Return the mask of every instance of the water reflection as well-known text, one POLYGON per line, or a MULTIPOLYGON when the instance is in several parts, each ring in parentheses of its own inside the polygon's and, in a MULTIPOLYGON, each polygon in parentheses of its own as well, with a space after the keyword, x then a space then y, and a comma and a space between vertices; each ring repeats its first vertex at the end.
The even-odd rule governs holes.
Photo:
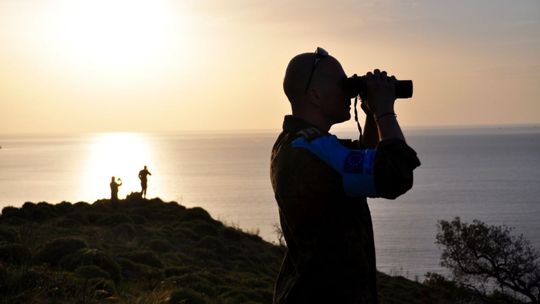
MULTIPOLYGON (((81 192, 83 197, 98 198, 106 198, 110 197, 110 192, 109 183, 112 176, 121 178, 123 183, 120 188, 118 196, 122 199, 129 193, 141 190, 140 182, 138 176, 138 172, 146 165, 150 168, 154 168, 154 163, 151 145, 144 135, 136 133, 105 133, 95 135, 90 141, 89 153, 81 174, 81 192)), ((148 189, 149 196, 153 196, 152 185, 148 189)), ((150 180, 150 186, 154 181, 150 180)))

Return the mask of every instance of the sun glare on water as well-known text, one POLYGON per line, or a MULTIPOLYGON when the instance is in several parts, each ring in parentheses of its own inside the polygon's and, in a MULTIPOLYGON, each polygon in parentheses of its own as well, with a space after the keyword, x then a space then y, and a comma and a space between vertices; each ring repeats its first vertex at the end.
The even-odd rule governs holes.
MULTIPOLYGON (((147 164, 151 172, 153 167, 151 148, 149 143, 144 136, 136 133, 107 133, 97 135, 91 139, 90 153, 81 177, 82 193, 85 198, 93 199, 106 198, 110 197, 110 191, 109 184, 113 175, 117 178, 121 178, 122 182, 119 193, 119 198, 124 198, 128 193, 140 191, 140 182, 138 178, 138 172, 147 164)), ((148 195, 152 195, 150 189, 148 195)))

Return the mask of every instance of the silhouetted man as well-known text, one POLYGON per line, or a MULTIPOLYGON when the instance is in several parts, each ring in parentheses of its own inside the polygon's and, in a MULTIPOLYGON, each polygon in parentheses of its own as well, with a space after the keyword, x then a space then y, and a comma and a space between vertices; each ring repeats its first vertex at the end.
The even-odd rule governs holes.
POLYGON ((394 112, 395 90, 395 78, 377 70, 366 74, 366 92, 362 107, 366 113, 365 132, 362 143, 339 139, 328 132, 332 125, 349 120, 351 102, 342 83, 347 76, 339 62, 319 47, 316 52, 300 54, 292 59, 287 67, 283 87, 292 109, 292 115, 285 116, 282 132, 277 139, 272 151, 271 164, 271 178, 276 200, 278 204, 281 227, 287 244, 287 251, 275 286, 274 303, 280 303, 377 303, 375 251, 371 218, 366 197, 379 197, 394 199, 412 187, 414 169, 420 164, 415 152, 406 143, 394 112))
POLYGON ((120 178, 119 177, 117 181, 114 176, 112 176, 110 184, 111 194, 111 202, 114 204, 118 202, 118 194, 119 186, 123 185, 122 184, 122 182, 120 178))
POLYGON ((141 194, 143 198, 146 198, 147 184, 147 176, 152 174, 147 170, 147 166, 144 166, 144 169, 140 171, 138 176, 141 181, 141 194))

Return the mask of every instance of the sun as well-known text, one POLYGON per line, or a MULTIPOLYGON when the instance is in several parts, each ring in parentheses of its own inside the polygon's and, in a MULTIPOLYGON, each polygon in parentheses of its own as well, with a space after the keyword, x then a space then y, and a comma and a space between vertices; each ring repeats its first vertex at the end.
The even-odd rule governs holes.
POLYGON ((39 51, 50 63, 81 74, 95 75, 99 78, 110 76, 115 77, 152 72, 165 68, 179 55, 175 52, 182 46, 190 44, 191 35, 185 23, 190 21, 189 16, 185 16, 180 4, 171 1, 157 0, 51 0, 46 2, 35 17, 34 40, 39 43, 39 51))

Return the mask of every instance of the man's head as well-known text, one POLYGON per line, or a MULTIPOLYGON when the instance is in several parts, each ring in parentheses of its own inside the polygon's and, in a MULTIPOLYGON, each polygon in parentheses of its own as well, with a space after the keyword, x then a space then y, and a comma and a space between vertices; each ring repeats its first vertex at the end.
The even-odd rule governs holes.
POLYGON ((350 119, 350 98, 347 97, 343 85, 343 81, 347 77, 339 61, 333 57, 328 55, 318 56, 314 53, 304 53, 294 57, 289 63, 286 72, 283 85, 285 93, 291 104, 293 115, 309 120, 313 120, 320 124, 327 124, 329 128, 333 124, 345 121, 350 119))

